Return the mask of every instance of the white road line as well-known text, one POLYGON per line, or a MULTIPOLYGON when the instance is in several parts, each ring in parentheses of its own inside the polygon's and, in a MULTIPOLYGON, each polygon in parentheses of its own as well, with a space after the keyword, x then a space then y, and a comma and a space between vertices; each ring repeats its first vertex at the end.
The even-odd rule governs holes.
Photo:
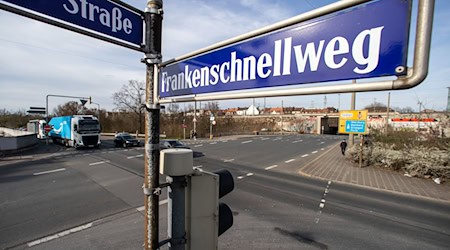
POLYGON ((291 143, 297 143, 302 141, 300 140, 296 140, 298 141, 294 141, 291 143))
POLYGON ((28 247, 36 246, 36 245, 50 241, 67 235, 81 231, 89 228, 92 227, 93 223, 90 223, 80 226, 64 231, 58 233, 53 235, 49 236, 30 242, 27 243, 28 247))
POLYGON ((321 142, 318 144, 324 144, 326 142, 321 142))
POLYGON ((269 140, 271 138, 261 138, 262 141, 269 140))
POLYGON ((242 144, 251 143, 253 141, 251 140, 247 140, 249 141, 244 141, 240 143, 242 144))
POLYGON ((292 159, 285 161, 285 163, 289 163, 295 161, 295 159, 292 159))
POLYGON ((322 151, 326 149, 324 148, 319 149, 322 150, 322 151))
POLYGON ((109 162, 110 161, 100 161, 98 162, 90 163, 89 166, 92 166, 101 164, 109 162))
POLYGON ((131 156, 127 157, 127 159, 138 158, 139 157, 143 157, 143 154, 138 154, 140 155, 131 156))
POLYGON ((216 142, 212 142, 208 144, 213 145, 217 144, 217 142, 216 142))
POLYGON ((192 168, 202 168, 204 166, 202 165, 197 165, 199 166, 195 166, 192 168))
POLYGON ((245 177, 243 176, 238 176, 237 179, 243 179, 245 177))
POLYGON ((232 162, 236 159, 224 159, 224 162, 232 162))
POLYGON ((47 171, 35 173, 33 175, 37 176, 40 175, 52 173, 57 172, 64 171, 67 169, 65 168, 62 168, 58 169, 47 171))
POLYGON ((252 173, 247 173, 246 176, 249 177, 255 175, 252 173))
POLYGON ((305 154, 301 156, 303 158, 309 156, 309 154, 305 154))
POLYGON ((268 170, 278 167, 278 165, 271 165, 273 166, 266 167, 265 170, 268 170))
POLYGON ((204 145, 202 144, 198 144, 200 145, 196 145, 193 147, 202 147, 204 145))
POLYGON ((318 152, 319 151, 313 151, 312 154, 314 154, 318 152))

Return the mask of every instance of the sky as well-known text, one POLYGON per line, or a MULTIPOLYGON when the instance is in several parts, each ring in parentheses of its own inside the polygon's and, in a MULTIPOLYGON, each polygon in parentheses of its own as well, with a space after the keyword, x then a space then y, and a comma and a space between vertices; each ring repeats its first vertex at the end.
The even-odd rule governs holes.
MULTIPOLYGON (((112 95, 130 80, 145 81, 145 65, 140 62, 143 53, 82 35, 1 10, 0 11, 0 109, 11 111, 25 111, 32 107, 46 107, 46 95, 56 95, 89 97, 102 108, 110 111, 116 108, 113 103, 112 95)), ((330 0, 232 0, 217 1, 203 0, 164 0, 163 38, 162 45, 163 62, 216 43, 295 16, 329 4, 336 1, 330 0)), ((415 88, 404 90, 356 93, 356 109, 361 109, 375 102, 387 105, 388 95, 390 91, 390 107, 410 107, 417 111, 421 102, 421 109, 446 110, 447 103, 450 69, 450 26, 448 22, 450 11, 450 0, 436 0, 429 69, 429 73, 425 81, 415 88)), ((351 94, 318 95, 283 97, 275 97, 219 101, 219 108, 244 107, 253 104, 269 107, 291 106, 311 108, 335 107, 343 110, 350 109, 351 94)), ((49 97, 48 103, 50 113, 56 106, 77 99, 49 97)), ((143 10, 147 4, 145 0, 129 0, 124 2, 143 10)), ((407 66, 412 66, 412 55, 413 39, 411 38, 407 66)), ((413 0, 413 16, 417 8, 417 1, 413 0)), ((181 109, 193 103, 180 103, 181 109)), ((87 104, 87 108, 98 108, 93 104, 87 104)), ((412 28, 411 37, 415 32, 412 28)))

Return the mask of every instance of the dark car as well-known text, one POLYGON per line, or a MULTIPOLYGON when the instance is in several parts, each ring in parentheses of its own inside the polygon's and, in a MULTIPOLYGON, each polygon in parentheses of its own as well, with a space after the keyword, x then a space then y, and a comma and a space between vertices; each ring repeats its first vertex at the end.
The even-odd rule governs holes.
POLYGON ((140 141, 133 136, 127 133, 120 133, 115 136, 114 143, 115 146, 118 147, 122 146, 123 147, 136 146, 140 146, 140 141))
POLYGON ((191 149, 186 145, 181 142, 182 141, 176 140, 164 139, 166 140, 160 140, 160 150, 171 148, 180 148, 191 149))

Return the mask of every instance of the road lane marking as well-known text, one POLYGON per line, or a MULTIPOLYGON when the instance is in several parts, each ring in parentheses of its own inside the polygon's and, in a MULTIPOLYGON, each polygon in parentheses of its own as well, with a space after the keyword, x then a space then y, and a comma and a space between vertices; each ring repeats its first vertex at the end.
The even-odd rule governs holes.
POLYGON ((302 140, 297 140, 295 141, 291 142, 294 143, 302 142, 302 140))
POLYGON ((301 156, 303 158, 309 156, 309 154, 305 154, 301 156))
POLYGON ((195 147, 202 147, 204 145, 202 144, 198 144, 198 145, 193 146, 195 147))
POLYGON ((319 223, 320 219, 319 217, 321 213, 322 215, 322 210, 325 206, 326 200, 325 201, 326 196, 329 192, 330 186, 332 182, 330 181, 328 181, 327 185, 321 199, 319 206, 318 214, 320 214, 315 218, 315 222, 316 224, 319 223))
POLYGON ((251 173, 248 173, 244 176, 238 176, 237 179, 243 179, 247 177, 253 176, 255 174, 251 173))
POLYGON ((278 165, 271 165, 273 166, 266 167, 265 170, 268 170, 278 167, 278 165))
POLYGON ((197 165, 199 166, 195 166, 192 168, 203 168, 203 165, 197 165))
POLYGON ((236 159, 224 159, 224 162, 232 162, 236 159))
POLYGON ((295 159, 292 159, 285 161, 285 163, 289 163, 295 161, 295 159))
POLYGON ((213 145, 217 144, 217 142, 216 142, 212 142, 208 144, 213 145))
POLYGON ((62 168, 58 169, 46 171, 36 173, 32 174, 36 176, 40 175, 52 173, 63 171, 67 170, 65 169, 67 168, 62 168))
POLYGON ((244 141, 240 143, 242 144, 251 143, 253 141, 251 140, 247 140, 249 141, 244 141))
POLYGON ((262 138, 261 140, 263 141, 271 139, 269 138, 262 138))
POLYGON ((100 164, 107 163, 110 161, 100 161, 98 162, 90 163, 89 166, 99 165, 100 164))
POLYGON ((43 243, 60 238, 61 237, 66 236, 70 234, 78 232, 89 228, 92 227, 93 223, 88 223, 71 229, 60 232, 56 234, 52 235, 27 243, 28 247, 36 246, 37 245, 43 243))
POLYGON ((131 156, 127 157, 127 159, 138 158, 139 157, 143 157, 143 154, 138 154, 140 155, 131 156))
POLYGON ((318 153, 318 151, 313 151, 312 154, 318 153))
POLYGON ((324 148, 319 149, 322 151, 326 149, 324 148))

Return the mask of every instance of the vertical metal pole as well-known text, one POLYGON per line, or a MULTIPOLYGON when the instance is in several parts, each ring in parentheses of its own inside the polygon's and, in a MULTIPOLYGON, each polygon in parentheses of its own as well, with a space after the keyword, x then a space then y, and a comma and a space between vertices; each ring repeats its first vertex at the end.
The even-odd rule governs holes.
POLYGON ((159 191, 159 144, 160 122, 160 108, 155 93, 157 89, 157 78, 158 66, 161 62, 162 57, 161 53, 162 9, 163 5, 162 0, 148 0, 145 12, 145 45, 144 49, 145 53, 145 57, 143 61, 146 63, 146 94, 145 137, 145 177, 144 181, 145 205, 145 236, 144 249, 149 250, 154 250, 159 248, 159 191))
POLYGON ((168 197, 169 195, 168 204, 168 234, 171 240, 170 241, 169 250, 184 250, 186 241, 185 222, 185 190, 187 185, 186 176, 173 176, 169 178, 172 179, 172 182, 168 189, 168 197))
POLYGON ((390 104, 390 92, 388 92, 388 102, 387 106, 386 121, 386 134, 388 134, 389 130, 388 132, 389 128, 389 120, 390 104))
MULTIPOLYGON (((355 110, 356 97, 356 93, 354 92, 352 92, 351 97, 351 105, 350 109, 353 110, 355 110)), ((354 134, 350 134, 349 137, 349 145, 350 147, 354 145, 354 134)), ((356 80, 352 80, 352 83, 355 84, 356 84, 356 80)))
POLYGON ((196 119, 197 115, 196 117, 197 109, 197 105, 195 100, 194 103, 194 115, 193 124, 194 122, 193 127, 193 139, 196 140, 196 127, 197 117, 196 119))
POLYGON ((281 135, 283 135, 283 101, 282 99, 281 106, 281 135))

